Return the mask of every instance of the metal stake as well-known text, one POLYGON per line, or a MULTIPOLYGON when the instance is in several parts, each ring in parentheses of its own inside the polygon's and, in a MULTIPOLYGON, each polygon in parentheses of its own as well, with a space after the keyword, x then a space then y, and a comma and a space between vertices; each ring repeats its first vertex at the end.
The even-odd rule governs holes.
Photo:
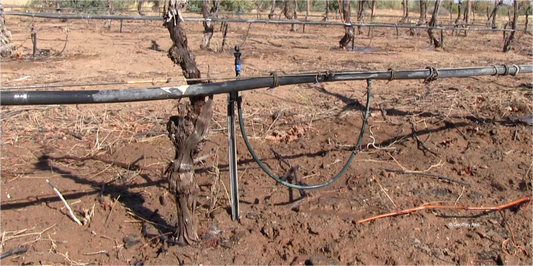
MULTIPOLYGON (((229 163, 230 183, 230 190, 232 217, 232 221, 239 220, 239 205, 238 186, 237 165, 236 146, 235 123, 235 101, 239 100, 238 92, 230 92, 228 95, 228 146, 229 163)), ((241 54, 238 46, 235 46, 235 63, 236 79, 240 81, 240 58, 241 54)))
POLYGON ((35 34, 34 29, 32 26, 31 31, 31 39, 33 43, 33 54, 32 59, 35 60, 35 58, 37 47, 36 49, 37 43, 36 45, 37 41, 36 32, 35 34))

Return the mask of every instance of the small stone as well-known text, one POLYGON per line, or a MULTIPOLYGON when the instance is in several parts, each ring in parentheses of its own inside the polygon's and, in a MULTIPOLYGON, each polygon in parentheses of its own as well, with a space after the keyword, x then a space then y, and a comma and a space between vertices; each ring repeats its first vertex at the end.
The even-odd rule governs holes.
POLYGON ((519 265, 519 260, 518 256, 511 256, 504 253, 502 253, 498 255, 497 261, 498 265, 519 265))
POLYGON ((498 222, 498 221, 493 219, 489 219, 488 221, 493 224, 497 224, 498 222))
POLYGON ((305 265, 338 265, 339 263, 337 260, 325 258, 326 257, 322 257, 316 256, 318 257, 312 257, 305 261, 305 265))
POLYGON ((415 243, 413 244, 421 244, 421 241, 419 239, 415 238, 413 242, 415 243))
POLYGON ((451 252, 448 248, 446 248, 443 250, 443 254, 448 256, 452 256, 451 257, 455 256, 455 253, 451 252))
POLYGON ((499 191, 503 191, 507 189, 506 188, 503 183, 498 180, 494 180, 491 182, 491 186, 495 189, 499 191))
POLYGON ((293 259, 293 261, 289 264, 292 265, 305 265, 306 259, 305 259, 302 257, 298 256, 293 259))
POLYGON ((459 265, 472 265, 473 263, 473 258, 468 254, 462 254, 460 255, 459 256, 459 262, 458 260, 459 265))
POLYGON ((453 158, 451 157, 447 159, 448 163, 454 165, 452 164, 456 164, 456 160, 453 158))
POLYGON ((252 213, 248 213, 247 215, 246 213, 246 218, 256 220, 258 219, 258 216, 257 215, 252 213))
POLYGON ((217 209, 216 209, 212 211, 209 215, 211 218, 215 219, 219 218, 225 213, 225 209, 221 208, 217 209))
POLYGON ((124 246, 127 249, 136 245, 140 243, 141 242, 140 237, 135 234, 131 234, 127 235, 123 238, 124 246))
POLYGON ((318 227, 313 225, 309 224, 308 229, 309 233, 317 235, 321 232, 320 231, 318 227))
POLYGON ((522 162, 518 164, 518 168, 523 170, 527 170, 529 167, 529 165, 523 162, 522 162))
POLYGON ((472 192, 467 195, 467 196, 474 201, 476 201, 483 198, 483 195, 477 192, 472 192))

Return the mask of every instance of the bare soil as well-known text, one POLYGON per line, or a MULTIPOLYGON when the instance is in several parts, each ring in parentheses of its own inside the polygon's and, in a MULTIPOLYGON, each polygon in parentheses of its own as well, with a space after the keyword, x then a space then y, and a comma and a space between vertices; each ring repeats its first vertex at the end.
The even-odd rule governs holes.
MULTIPOLYGON (((430 203, 476 207, 502 205, 531 194, 532 166, 531 95, 532 74, 439 79, 426 86, 421 80, 372 81, 371 110, 361 149, 342 178, 325 188, 309 191, 302 200, 299 192, 277 184, 256 166, 238 133, 240 221, 230 220, 227 143, 226 95, 216 95, 211 134, 202 154, 215 153, 197 166, 197 179, 201 189, 196 211, 202 241, 189 247, 165 245, 157 238, 144 238, 142 232, 143 221, 151 233, 169 235, 176 226, 176 207, 161 174, 174 154, 165 130, 168 118, 176 113, 177 100, 91 105, 1 106, 1 247, 3 252, 23 244, 29 245, 28 252, 3 259, 2 264, 305 264, 532 264, 532 208, 525 204, 496 212, 433 209, 357 224, 360 219, 430 203), (78 217, 95 209, 88 225, 78 225, 67 216, 64 205, 44 180, 48 179, 64 196, 78 217), (452 178, 452 182, 430 176, 397 173, 388 170, 415 171, 452 178)), ((185 23, 190 45, 204 77, 234 77, 232 46, 242 46, 242 77, 286 73, 352 70, 393 70, 523 64, 531 64, 532 36, 520 34, 513 52, 502 53, 502 33, 469 32, 468 37, 446 34, 444 49, 428 49, 428 33, 421 31, 411 37, 408 31, 378 28, 356 37, 356 51, 338 50, 338 42, 344 33, 341 27, 311 26, 290 33, 290 25, 229 24, 227 46, 221 49, 221 33, 216 31, 209 52, 198 49, 202 35, 202 23, 185 23)), ((55 20, 8 17, 7 24, 18 47, 18 57, 1 61, 1 86, 55 83, 76 83, 163 79, 179 80, 182 72, 165 54, 171 44, 167 30, 158 22, 124 22, 122 34, 116 21, 109 32, 102 30, 103 21, 70 21, 67 47, 60 56, 66 34, 66 23, 55 20), (42 56, 32 63, 30 29, 33 23, 38 36, 38 49, 50 51, 50 56, 42 56), (162 51, 151 49, 154 40, 162 51)), ((287 86, 242 92, 245 128, 255 152, 274 173, 281 177, 288 169, 275 158, 272 148, 296 167, 299 181, 309 185, 324 182, 340 171, 357 140, 365 104, 366 81, 341 82, 287 86)), ((81 90, 154 86, 149 83, 71 88, 81 90)))

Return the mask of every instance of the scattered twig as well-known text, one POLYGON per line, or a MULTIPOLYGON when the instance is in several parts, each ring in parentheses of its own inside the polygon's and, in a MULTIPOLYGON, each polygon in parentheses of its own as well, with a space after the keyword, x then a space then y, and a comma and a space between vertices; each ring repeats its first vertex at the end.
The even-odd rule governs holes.
POLYGON ((141 249, 142 249, 147 247, 152 241, 156 239, 160 239, 163 238, 163 240, 167 240, 163 237, 169 236, 167 235, 171 235, 175 232, 169 232, 161 234, 156 234, 154 235, 147 232, 146 232, 145 228, 146 229, 144 225, 143 228, 143 234, 148 237, 152 236, 151 238, 146 241, 147 242, 138 248, 141 249))
MULTIPOLYGON (((271 147, 270 149, 278 159, 281 162, 286 164, 289 168, 289 169, 284 175, 281 179, 283 180, 287 179, 292 173, 294 176, 294 182, 299 185, 302 183, 298 182, 297 173, 298 168, 301 166, 297 165, 293 167, 281 154, 277 152, 271 147)), ((299 192, 301 197, 305 197, 306 195, 305 191, 303 189, 299 189, 299 192)))
POLYGON ((414 122, 412 122, 412 135, 415 139, 417 142, 417 148, 423 151, 423 152, 427 151, 436 156, 438 156, 438 154, 437 153, 432 151, 426 146, 425 146, 424 142, 421 141, 416 133, 416 126, 414 122))
POLYGON ((82 218, 82 222, 85 226, 86 225, 90 224, 92 217, 94 217, 95 204, 94 203, 91 209, 83 209, 84 215, 84 217, 82 218))
POLYGON ((69 217, 75 221, 78 225, 82 225, 81 221, 76 217, 69 205, 64 198, 60 192, 50 183, 48 179, 46 179, 47 184, 50 186, 59 197, 65 206, 67 208, 69 217))
POLYGON ((384 189, 379 180, 379 178, 375 177, 372 178, 376 181, 380 188, 385 194, 394 206, 397 209, 395 210, 399 210, 398 206, 396 204, 389 195, 385 189, 384 189))
MULTIPOLYGON (((161 227, 163 227, 169 229, 175 229, 176 228, 163 224, 156 223, 147 219, 136 213, 132 210, 131 209, 126 207, 126 214, 127 214, 135 218, 147 223, 161 227)), ((221 182, 222 184, 224 183, 222 182, 221 182)), ((229 199, 229 194, 228 197, 229 199)), ((125 222, 127 222, 126 220, 125 222)))
POLYGON ((53 225, 47 228, 40 232, 29 233, 21 234, 27 231, 27 229, 20 230, 16 232, 14 232, 12 236, 5 236, 3 240, 5 242, 12 239, 24 237, 32 235, 38 235, 38 236, 34 241, 28 242, 25 244, 38 241, 41 237, 43 233, 49 230, 55 226, 57 225, 55 224, 53 224, 53 225))
POLYGON ((114 201, 113 205, 111 207, 110 212, 106 218, 105 223, 104 221, 104 225, 106 225, 112 213, 114 208, 117 204, 118 201, 120 197, 120 194, 114 201))
POLYGON ((47 234, 48 236, 49 241, 50 239, 51 245, 49 252, 52 253, 57 253, 57 245, 54 240, 53 240, 49 234, 47 234))
POLYGON ((28 246, 26 245, 22 245, 15 248, 9 250, 5 252, 1 253, 0 258, 1 259, 14 255, 19 254, 25 253, 28 249, 28 246))
POLYGON ((72 265, 87 265, 91 263, 87 263, 76 261, 75 261, 69 258, 69 255, 67 251, 65 254, 63 254, 59 252, 55 253, 58 254, 65 258, 71 266, 72 265))
POLYGON ((464 132, 463 134, 463 131, 458 128, 456 124, 452 122, 445 121, 444 120, 445 124, 451 125, 461 134, 465 141, 466 139, 468 142, 468 138, 464 132))
POLYGON ((407 174, 420 175, 438 178, 439 179, 446 180, 450 182, 454 182, 462 185, 465 186, 471 187, 471 185, 465 182, 460 181, 447 177, 439 175, 422 172, 415 171, 401 170, 388 169, 384 169, 385 171, 397 173, 402 174, 407 174))
POLYGON ((376 140, 375 139, 373 135, 373 133, 371 129, 372 128, 370 125, 369 129, 370 133, 369 137, 372 139, 372 143, 368 143, 367 145, 367 149, 369 149, 369 146, 371 146, 375 149, 380 150, 394 150, 397 148, 395 147, 384 147, 384 148, 376 146, 375 143, 376 140))
POLYGON ((105 250, 100 250, 100 251, 85 253, 83 254, 86 255, 93 255, 104 254, 108 255, 109 253, 105 250))
POLYGON ((269 132, 272 127, 281 116, 282 115, 279 115, 275 117, 275 118, 268 128, 265 132, 264 136, 262 137, 265 138, 268 136, 269 132))
POLYGON ((426 170, 420 171, 413 171, 406 168, 399 163, 391 154, 387 152, 387 153, 394 161, 403 171, 407 171, 413 173, 423 173, 427 172, 433 168, 442 166, 442 160, 441 160, 436 164, 430 165, 426 170))
POLYGON ((1 236, 0 245, 0 252, 3 250, 5 238, 6 231, 4 231, 1 236))
POLYGON ((526 181, 528 177, 528 175, 530 172, 533 166, 533 161, 528 168, 525 175, 526 181))
MULTIPOLYGON (((211 203, 209 209, 211 211, 215 209, 218 199, 218 194, 220 187, 220 170, 218 166, 219 159, 218 156, 218 146, 214 154, 214 158, 212 166, 214 171, 214 180, 210 190, 211 203)), ((230 197, 228 197, 229 201, 230 197)))
POLYGON ((47 156, 47 159, 60 161, 65 160, 87 161, 88 160, 97 160, 102 162, 120 167, 126 169, 134 171, 137 170, 158 170, 161 168, 146 167, 140 166, 142 165, 136 165, 137 161, 134 162, 130 164, 119 162, 104 158, 100 156, 88 156, 84 157, 72 156, 67 155, 65 156, 56 157, 52 156, 47 156))
POLYGON ((454 206, 456 206, 459 200, 462 196, 464 192, 465 188, 465 185, 464 187, 463 185, 462 190, 460 194, 455 201, 454 206))
POLYGON ((498 211, 517 205, 527 202, 530 202, 533 198, 532 196, 526 196, 524 197, 506 204, 501 205, 492 207, 472 207, 464 205, 457 206, 441 205, 426 205, 426 204, 413 208, 406 209, 370 217, 363 219, 357 221, 356 224, 360 224, 366 222, 388 217, 400 215, 407 214, 421 210, 436 209, 447 209, 466 210, 489 211, 498 211))
POLYGON ((208 158, 209 158, 216 154, 215 153, 214 151, 210 151, 209 153, 202 156, 198 157, 194 159, 194 164, 195 164, 199 163, 207 159, 208 158))

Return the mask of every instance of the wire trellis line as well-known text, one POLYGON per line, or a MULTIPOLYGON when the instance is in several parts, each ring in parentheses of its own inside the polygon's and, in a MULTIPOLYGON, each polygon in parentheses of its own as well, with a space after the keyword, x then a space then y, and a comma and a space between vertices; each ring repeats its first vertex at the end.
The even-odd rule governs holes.
POLYGON ((362 71, 329 71, 309 73, 304 73, 279 76, 274 71, 270 77, 262 77, 213 83, 203 83, 188 85, 131 89, 91 90, 75 91, 2 91, 0 98, 0 105, 27 105, 50 104, 76 104, 125 102, 176 99, 194 96, 203 96, 263 88, 271 88, 284 85, 355 80, 365 80, 369 79, 382 80, 407 79, 422 79, 426 82, 431 82, 438 78, 460 78, 487 75, 510 75, 515 76, 520 73, 533 73, 533 65, 497 65, 482 67, 454 68, 437 69, 431 66, 425 69, 412 70, 362 71))
MULTIPOLYGON (((464 28, 460 28, 461 24, 454 25, 453 27, 448 27, 438 26, 432 27, 425 25, 388 24, 374 23, 346 23, 338 22, 316 21, 292 20, 278 20, 256 19, 221 18, 220 18, 183 17, 183 21, 189 21, 202 22, 207 21, 216 22, 249 23, 272 24, 282 25, 283 24, 320 25, 341 26, 394 28, 420 29, 453 30, 483 31, 492 32, 527 32, 523 29, 503 29, 481 28, 474 28, 470 27, 464 28)), ((31 13, 11 11, 7 11, 3 14, 18 16, 26 16, 36 18, 74 19, 86 19, 119 20, 135 20, 148 21, 153 20, 158 21, 162 21, 164 17, 158 16, 139 16, 117 15, 82 14, 47 13, 31 13)))

